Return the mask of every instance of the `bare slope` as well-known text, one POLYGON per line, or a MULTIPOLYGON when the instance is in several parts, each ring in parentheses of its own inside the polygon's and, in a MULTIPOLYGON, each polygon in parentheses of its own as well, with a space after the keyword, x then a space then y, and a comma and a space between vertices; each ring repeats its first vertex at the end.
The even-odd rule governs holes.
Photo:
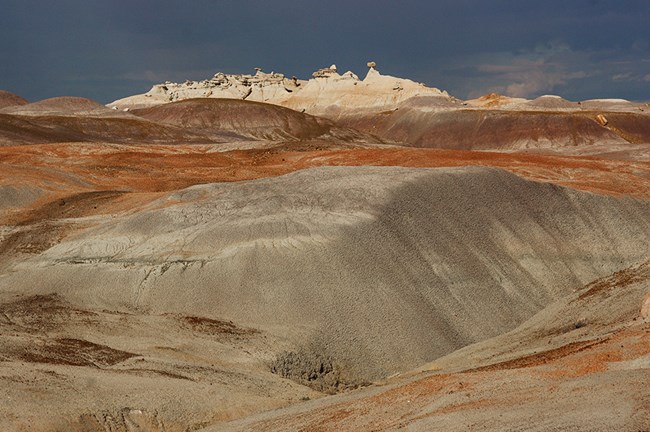
POLYGON ((459 110, 435 111, 406 106, 397 110, 376 115, 349 118, 342 123, 361 130, 375 134, 385 139, 399 142, 409 146, 473 150, 521 150, 532 149, 561 150, 576 147, 588 147, 596 144, 619 145, 650 143, 650 116, 642 113, 603 113, 608 121, 608 125, 601 125, 596 119, 598 112, 509 111, 503 110, 459 110))
POLYGON ((8 107, 18 106, 28 104, 27 100, 19 96, 9 92, 0 89, 0 109, 8 107))
POLYGON ((159 123, 193 129, 203 132, 226 132, 258 139, 277 140, 299 140, 312 139, 333 134, 348 134, 348 140, 363 137, 360 133, 354 131, 337 129, 332 121, 323 119, 282 107, 265 103, 230 99, 220 99, 201 98, 187 100, 135 110, 134 114, 159 123))
POLYGON ((271 374, 264 365, 274 355, 270 347, 277 347, 282 341, 255 330, 238 327, 229 322, 192 315, 167 314, 163 315, 127 314, 74 307, 57 295, 46 295, 5 298, 0 293, 0 383, 4 399, 0 407, 0 431, 60 432, 100 432, 111 431, 182 432, 256 412, 286 405, 300 398, 312 398, 321 396, 314 391, 271 374))
POLYGON ((212 131, 208 134, 201 130, 197 131, 172 125, 147 120, 119 110, 114 110, 89 99, 77 97, 56 97, 28 104, 12 106, 0 110, 0 145, 40 144, 70 142, 140 143, 147 144, 212 143, 244 139, 242 137, 229 131, 212 131))
POLYGON ((650 246, 650 204, 641 201, 603 197, 525 180, 503 171, 483 168, 415 169, 365 167, 312 169, 280 177, 248 182, 194 186, 155 202, 139 214, 111 219, 30 259, 18 259, 0 281, 3 292, 59 293, 74 303, 92 307, 133 311, 188 313, 230 320, 241 325, 290 336, 299 355, 329 355, 346 376, 354 380, 371 379, 416 366, 466 345, 508 331, 572 289, 640 259, 650 246))
POLYGON ((122 118, 71 116, 28 116, 4 114, 0 114, 0 146, 6 146, 30 144, 41 144, 71 142, 93 142, 154 144, 199 143, 214 142, 214 139, 201 134, 175 127, 158 124, 135 117, 122 118))
POLYGON ((95 101, 86 98, 78 97, 65 96, 51 98, 28 104, 20 104, 3 109, 2 112, 8 114, 13 114, 29 116, 43 116, 48 115, 71 116, 126 116, 122 111, 113 110, 95 101))
POLYGON ((538 111, 542 110, 555 111, 569 110, 570 111, 577 111, 581 108, 578 103, 569 101, 561 97, 554 95, 543 95, 533 100, 517 105, 518 110, 519 109, 538 111))

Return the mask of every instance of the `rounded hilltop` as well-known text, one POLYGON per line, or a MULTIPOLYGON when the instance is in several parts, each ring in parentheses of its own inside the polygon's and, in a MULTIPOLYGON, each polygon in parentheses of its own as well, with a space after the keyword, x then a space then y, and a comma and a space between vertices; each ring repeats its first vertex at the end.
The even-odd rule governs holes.
POLYGON ((27 100, 17 95, 10 92, 4 90, 0 90, 0 109, 8 107, 18 106, 27 104, 28 102, 27 100))
POLYGON ((61 97, 54 97, 31 103, 19 103, 7 107, 2 110, 3 113, 25 116, 92 116, 105 117, 122 116, 124 113, 110 109, 100 103, 87 98, 70 96, 65 96, 61 97))

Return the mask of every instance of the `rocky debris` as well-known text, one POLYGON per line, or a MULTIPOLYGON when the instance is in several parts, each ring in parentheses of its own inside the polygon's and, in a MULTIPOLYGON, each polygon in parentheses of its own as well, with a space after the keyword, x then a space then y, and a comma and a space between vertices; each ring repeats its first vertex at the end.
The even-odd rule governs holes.
POLYGON ((605 126, 609 123, 607 118, 602 114, 598 114, 596 117, 597 122, 603 126, 605 126))
POLYGON ((271 366, 272 372, 285 378, 290 379, 315 390, 330 394, 333 394, 344 390, 357 388, 368 383, 347 379, 340 364, 328 356, 308 350, 304 350, 299 352, 291 351, 286 351, 279 354, 271 366))
POLYGON ((254 329, 242 328, 237 326, 231 321, 218 320, 202 317, 180 315, 176 317, 183 328, 187 328, 199 333, 214 336, 222 336, 238 338, 253 335, 258 332, 254 329))
POLYGON ((0 305, 0 316, 4 317, 6 321, 13 324, 30 333, 48 332, 59 330, 65 323, 75 319, 82 320, 89 322, 97 315, 95 313, 77 308, 66 302, 57 294, 49 295, 38 295, 26 297, 12 302, 0 305))

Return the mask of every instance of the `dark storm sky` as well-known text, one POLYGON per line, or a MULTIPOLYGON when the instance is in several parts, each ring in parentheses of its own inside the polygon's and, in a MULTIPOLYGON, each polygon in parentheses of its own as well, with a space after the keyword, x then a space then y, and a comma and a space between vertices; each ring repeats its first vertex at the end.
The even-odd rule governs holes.
POLYGON ((103 102, 147 91, 154 82, 210 78, 215 72, 248 73, 255 67, 305 78, 318 68, 335 63, 341 72, 349 69, 364 77, 368 59, 376 61, 382 73, 410 78, 445 90, 458 97, 468 98, 494 91, 512 96, 534 97, 544 94, 559 94, 571 100, 614 97, 650 101, 650 0, 398 0, 303 0, 238 1, 220 0, 0 0, 0 87, 33 101, 59 95, 83 96, 103 102))

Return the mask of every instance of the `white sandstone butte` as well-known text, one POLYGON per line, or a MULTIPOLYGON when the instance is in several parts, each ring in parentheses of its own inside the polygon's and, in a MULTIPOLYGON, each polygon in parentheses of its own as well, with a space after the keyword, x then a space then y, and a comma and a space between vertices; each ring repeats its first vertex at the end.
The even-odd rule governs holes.
POLYGON ((117 109, 130 109, 147 107, 192 98, 221 98, 238 99, 261 102, 284 106, 295 110, 317 115, 326 115, 334 118, 340 113, 352 110, 369 111, 381 111, 393 109, 406 100, 418 96, 434 96, 451 99, 447 92, 405 79, 381 74, 377 71, 375 62, 368 62, 368 71, 366 77, 362 80, 350 70, 340 75, 335 65, 314 72, 310 80, 300 80, 295 77, 288 78, 283 74, 272 72, 267 74, 257 67, 255 75, 217 73, 210 79, 199 81, 186 81, 182 83, 167 82, 155 85, 146 93, 132 96, 112 102, 107 106, 117 109))

